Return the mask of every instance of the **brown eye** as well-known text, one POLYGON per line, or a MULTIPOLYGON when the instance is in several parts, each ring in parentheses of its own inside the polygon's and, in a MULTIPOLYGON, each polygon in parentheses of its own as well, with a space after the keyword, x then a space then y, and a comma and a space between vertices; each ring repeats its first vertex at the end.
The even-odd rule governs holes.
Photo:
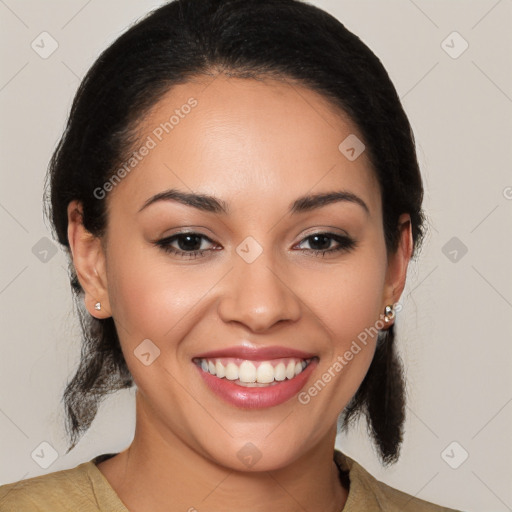
POLYGON ((355 248, 356 244, 355 240, 346 236, 330 233, 316 233, 305 238, 301 243, 308 242, 310 246, 310 248, 303 249, 306 251, 324 255, 326 253, 332 253, 340 251, 349 251, 355 248), (338 245, 332 246, 333 241, 338 245))
POLYGON ((195 258, 200 256, 212 249, 204 248, 203 241, 207 241, 213 244, 213 242, 207 237, 199 233, 179 233, 157 241, 154 243, 163 250, 168 253, 174 254, 182 257, 195 258))

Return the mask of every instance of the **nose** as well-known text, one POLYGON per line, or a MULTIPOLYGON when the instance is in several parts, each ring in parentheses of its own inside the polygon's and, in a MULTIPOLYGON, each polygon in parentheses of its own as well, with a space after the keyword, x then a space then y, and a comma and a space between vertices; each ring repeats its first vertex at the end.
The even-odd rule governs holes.
POLYGON ((235 267, 227 277, 218 306, 218 314, 225 323, 237 322, 254 332, 266 331, 279 322, 287 321, 294 322, 299 319, 301 310, 301 301, 293 289, 293 283, 288 282, 287 276, 280 270, 266 257, 264 251, 254 262, 248 263, 235 256, 235 267))

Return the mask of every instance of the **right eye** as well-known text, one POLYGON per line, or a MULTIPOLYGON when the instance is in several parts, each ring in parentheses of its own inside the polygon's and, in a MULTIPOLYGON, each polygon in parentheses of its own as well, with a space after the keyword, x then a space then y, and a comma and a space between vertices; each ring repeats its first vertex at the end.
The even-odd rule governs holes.
POLYGON ((191 259, 203 256, 208 251, 212 249, 204 248, 203 241, 207 241, 213 244, 213 242, 206 236, 199 233, 186 232, 188 233, 179 233, 157 241, 154 243, 163 250, 168 253, 174 254, 181 257, 187 257, 191 259))

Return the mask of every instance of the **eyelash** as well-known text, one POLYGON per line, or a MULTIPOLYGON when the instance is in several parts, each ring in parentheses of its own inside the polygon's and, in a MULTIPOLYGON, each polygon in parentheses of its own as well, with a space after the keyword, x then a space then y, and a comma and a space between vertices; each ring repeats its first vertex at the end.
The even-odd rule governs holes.
MULTIPOLYGON (((183 237, 190 236, 198 237, 208 241, 214 243, 211 239, 199 233, 189 232, 184 233, 179 233, 163 239, 153 242, 166 253, 170 253, 182 257, 186 257, 189 259, 193 259, 204 256, 204 253, 213 249, 206 249, 191 251, 185 251, 174 248, 169 244, 183 237)), ((342 251, 349 252, 354 249, 357 245, 356 241, 347 236, 326 232, 320 232, 311 234, 301 240, 300 244, 305 241, 316 236, 321 236, 335 241, 339 244, 338 247, 325 250, 311 249, 305 249, 304 251, 320 256, 324 257, 326 253, 330 254, 342 251)))

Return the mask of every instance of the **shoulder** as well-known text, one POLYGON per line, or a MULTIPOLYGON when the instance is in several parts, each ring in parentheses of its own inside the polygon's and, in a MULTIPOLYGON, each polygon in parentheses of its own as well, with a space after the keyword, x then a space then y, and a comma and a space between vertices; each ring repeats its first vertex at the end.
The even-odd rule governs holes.
POLYGON ((91 462, 86 462, 76 467, 22 480, 6 485, 0 486, 0 510, 7 512, 18 510, 44 511, 49 510, 57 511, 62 510, 67 510, 71 501, 76 498, 83 502, 84 492, 88 487, 87 472, 87 466, 91 462))
POLYGON ((338 451, 335 451, 335 460, 340 468, 349 471, 350 489, 347 501, 346 506, 348 512, 359 510, 383 511, 390 512, 396 511, 405 512, 462 512, 420 499, 390 486, 378 480, 354 460, 338 451))
POLYGON ((73 468, 54 472, 0 486, 0 512, 66 512, 70 510, 93 511, 97 512, 103 510, 102 505, 106 502, 100 500, 102 487, 98 487, 99 470, 94 466, 94 459, 83 463, 73 468))

